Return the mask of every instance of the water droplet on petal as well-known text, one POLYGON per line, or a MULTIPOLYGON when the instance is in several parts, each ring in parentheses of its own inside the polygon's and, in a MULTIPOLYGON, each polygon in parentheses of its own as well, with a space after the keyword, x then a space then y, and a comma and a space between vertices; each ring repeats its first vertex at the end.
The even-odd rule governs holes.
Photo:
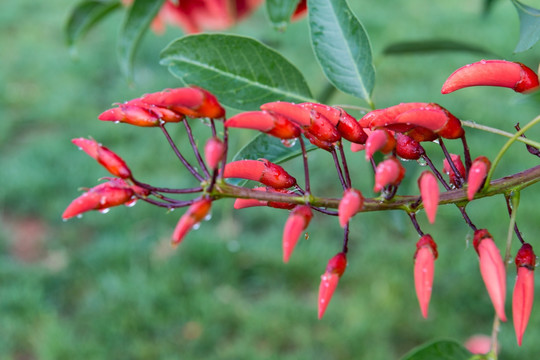
POLYGON ((508 264, 512 264, 513 263, 513 259, 514 258, 510 257, 507 262, 508 264))
POLYGON ((79 218, 79 219, 83 217, 83 215, 81 214, 79 214, 75 217, 79 218))
POLYGON ((133 207, 137 202, 137 200, 139 199, 135 198, 131 200, 129 200, 129 201, 125 203, 125 206, 129 207, 133 207))
POLYGON ((211 220, 212 216, 212 215, 213 214, 209 213, 204 217, 204 221, 208 221, 211 220))
POLYGON ((103 214, 105 214, 109 212, 110 210, 110 208, 103 208, 105 209, 100 209, 99 212, 103 214))
POLYGON ((427 164, 426 160, 424 158, 420 158, 416 160, 419 165, 422 166, 426 166, 427 164))
POLYGON ((163 119, 159 119, 159 123, 160 125, 164 125, 166 123, 163 119))
POLYGON ((439 139, 436 139, 432 141, 433 143, 440 144, 439 139))
POLYGON ((114 124, 119 124, 120 122, 121 121, 118 120, 114 121, 114 124))
POLYGON ((198 230, 200 227, 200 222, 195 224, 194 224, 192 228, 194 230, 198 230))

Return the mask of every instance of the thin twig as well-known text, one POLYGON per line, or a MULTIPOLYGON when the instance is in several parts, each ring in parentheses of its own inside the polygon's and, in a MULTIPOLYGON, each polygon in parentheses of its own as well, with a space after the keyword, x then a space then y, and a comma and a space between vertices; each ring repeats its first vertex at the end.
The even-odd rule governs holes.
POLYGON ((204 179, 191 165, 182 155, 166 129, 164 125, 160 124, 160 127, 171 147, 176 155, 182 163, 188 170, 198 181, 202 182, 204 179))
POLYGON ((202 158, 199 150, 195 142, 191 128, 187 120, 183 121, 188 137, 189 141, 191 145, 196 158, 198 162, 206 177, 206 178, 210 178, 210 174, 207 167, 202 158))

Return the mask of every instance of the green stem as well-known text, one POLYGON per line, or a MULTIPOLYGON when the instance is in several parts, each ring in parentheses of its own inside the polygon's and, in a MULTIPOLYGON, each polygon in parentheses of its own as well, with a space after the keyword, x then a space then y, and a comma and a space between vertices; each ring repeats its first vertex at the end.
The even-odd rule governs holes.
POLYGON ((504 154, 515 141, 521 138, 521 135, 539 122, 540 122, 540 116, 538 116, 517 132, 505 143, 501 149, 492 163, 492 165, 487 175, 485 184, 483 189, 486 189, 486 187, 489 183, 491 178, 494 171, 501 159, 504 154))
MULTIPOLYGON (((506 132, 502 130, 479 124, 469 121, 462 120, 461 123, 465 126, 471 128, 477 129, 506 137, 511 138, 515 135, 512 133, 506 132)), ((529 139, 528 138, 518 137, 516 140, 535 147, 540 149, 540 143, 529 139)))

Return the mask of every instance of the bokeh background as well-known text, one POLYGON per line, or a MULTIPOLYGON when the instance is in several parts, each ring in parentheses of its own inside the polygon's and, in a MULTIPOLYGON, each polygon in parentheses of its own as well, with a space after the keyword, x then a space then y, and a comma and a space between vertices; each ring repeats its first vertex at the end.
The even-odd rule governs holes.
MULTIPOLYGON (((118 71, 115 46, 122 15, 115 14, 88 34, 73 52, 66 47, 62 28, 74 3, 67 0, 34 1, 20 0, 0 3, 0 359, 397 359, 413 347, 434 338, 452 338, 462 342, 475 333, 490 333, 494 313, 478 271, 477 256, 469 242, 472 234, 453 205, 440 208, 436 225, 429 225, 421 212, 418 217, 424 231, 431 233, 440 247, 429 319, 422 319, 414 294, 412 257, 418 237, 404 212, 362 214, 352 220, 349 265, 323 320, 318 322, 316 308, 319 279, 329 258, 341 249, 342 234, 335 218, 317 216, 308 230, 309 238, 300 242, 289 264, 281 263, 281 231, 288 213, 274 209, 232 211, 232 200, 219 201, 214 206, 212 219, 190 234, 180 247, 172 250, 168 239, 182 211, 168 212, 141 202, 132 208, 117 207, 105 215, 94 212, 64 223, 59 216, 70 201, 79 195, 78 187, 93 187, 105 173, 101 167, 71 144, 71 138, 91 136, 123 156, 140 180, 160 186, 194 186, 158 131, 98 122, 97 115, 115 103, 181 84, 159 65, 159 51, 182 32, 171 27, 163 37, 148 33, 135 60, 135 82, 129 83, 118 71)), ((510 1, 496 1, 486 16, 481 0, 442 2, 415 0, 385 2, 349 1, 371 37, 377 75, 374 99, 378 108, 409 101, 439 102, 459 117, 510 131, 517 122, 525 124, 539 114, 539 97, 518 95, 507 89, 470 88, 442 97, 439 87, 455 68, 491 56, 467 52, 417 53, 387 57, 383 49, 398 41, 445 39, 467 42, 495 53, 491 57, 518 60, 536 69, 540 58, 539 45, 522 54, 512 55, 519 33, 518 17, 510 1)), ((279 51, 300 68, 316 95, 327 86, 310 48, 306 19, 290 25, 285 33, 273 31, 262 9, 231 31, 256 37, 279 51)), ((521 348, 517 347, 511 322, 501 325, 501 359, 536 359, 540 353, 540 308, 535 307, 521 348)), ((502 195, 470 204, 467 208, 476 226, 488 228, 503 249, 509 220, 502 195)), ((538 247, 540 194, 537 185, 523 191, 517 220, 526 240, 538 247)), ((327 154, 320 151, 309 154, 317 193, 337 197, 341 191, 327 154)), ((513 145, 494 175, 499 177, 537 165, 538 159, 528 154, 521 145, 513 145)), ((506 138, 467 129, 473 157, 483 154, 493 159, 506 138)), ((355 185, 371 197, 372 175, 361 155, 348 153, 355 185)), ((417 194, 416 177, 424 168, 413 162, 406 163, 408 175, 399 192, 417 194)), ((255 134, 241 131, 232 133, 233 149, 238 149, 255 134)), ((336 92, 329 103, 363 105, 361 101, 336 92)), ((169 127, 180 144, 186 139, 181 127, 169 127)), ((443 161, 435 145, 426 145, 435 162, 443 161)), ((293 173, 300 174, 298 160, 283 165, 293 173)), ((508 275, 510 297, 515 271, 510 263, 508 275)), ((527 136, 540 140, 540 129, 533 129, 527 136)), ((459 152, 459 142, 446 142, 452 151, 459 152)), ((540 1, 528 1, 531 6, 540 7, 540 1)), ((205 131, 199 123, 194 131, 205 131)))

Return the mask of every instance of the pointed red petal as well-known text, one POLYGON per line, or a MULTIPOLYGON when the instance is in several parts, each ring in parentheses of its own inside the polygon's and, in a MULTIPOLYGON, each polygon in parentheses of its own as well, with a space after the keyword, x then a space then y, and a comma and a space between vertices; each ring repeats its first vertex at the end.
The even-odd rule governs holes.
MULTIPOLYGON (((449 179, 451 184, 457 186, 457 177, 449 163, 445 158, 443 161, 443 171, 447 174, 449 175, 449 179)), ((464 178, 466 173, 465 167, 459 155, 454 154, 450 154, 452 160, 462 178, 464 178)))
POLYGON ((282 245, 283 249, 283 261, 287 264, 301 234, 307 227, 312 217, 312 212, 309 206, 305 205, 301 205, 294 208, 287 220, 284 228, 282 245))
POLYGON ((211 137, 206 143, 204 149, 204 153, 206 162, 211 169, 216 169, 218 165, 223 159, 225 151, 225 145, 220 139, 216 137, 211 137))
POLYGON ((318 318, 319 320, 323 317, 329 303, 337 286, 339 280, 339 276, 334 273, 329 273, 327 272, 321 276, 321 282, 319 287, 318 306, 318 318))
POLYGON ((522 92, 534 90, 539 86, 538 76, 531 69, 520 63, 501 60, 484 60, 467 65, 458 69, 450 75, 443 85, 441 93, 446 94, 462 88, 474 86, 492 86, 505 87, 513 89, 517 92, 522 92))
POLYGON ((480 156, 474 160, 469 171, 467 182, 468 182, 467 195, 470 202, 473 199, 475 194, 476 194, 484 182, 486 176, 491 164, 489 160, 484 156, 480 156))
POLYGON ((439 200, 439 188, 437 179, 434 174, 429 171, 424 171, 418 180, 418 184, 420 189, 422 200, 429 222, 433 224, 435 221, 439 200))
POLYGON ((363 205, 364 199, 360 191, 355 189, 347 189, 344 194, 340 202, 338 207, 339 221, 341 227, 345 227, 349 220, 353 216, 362 209, 363 205))
POLYGON ((528 323, 533 305, 534 293, 534 273, 536 262, 536 256, 530 244, 526 243, 522 245, 515 258, 515 261, 517 269, 517 276, 513 294, 512 308, 513 310, 513 321, 518 345, 521 346, 522 342, 522 338, 528 323))
POLYGON ((266 111, 248 111, 233 116, 225 121, 224 125, 227 127, 239 128, 252 129, 267 132, 274 128, 275 118, 273 115, 266 111))
POLYGON ((479 261, 481 274, 487 290, 497 315, 502 321, 506 321, 505 309, 506 287, 506 272, 503 260, 499 251, 489 234, 485 229, 475 231, 473 242, 475 247, 479 255, 479 261))
POLYGON ((365 145, 365 150, 366 160, 370 159, 376 151, 380 151, 385 154, 390 152, 396 146, 396 141, 393 135, 387 130, 382 129, 372 131, 368 136, 365 145))
POLYGON ((211 208, 212 203, 210 199, 203 198, 193 203, 184 214, 180 219, 175 228, 172 237, 172 243, 175 247, 182 241, 187 234, 195 225, 203 220, 208 214, 211 208))
POLYGON ((429 247, 421 247, 417 252, 415 261, 414 272, 415 288, 417 296, 423 317, 427 319, 429 305, 432 292, 432 288, 434 273, 434 255, 429 247))
POLYGON ((398 185, 403 178, 405 173, 405 169, 397 159, 392 157, 386 160, 385 160, 378 164, 376 168, 375 179, 374 191, 377 192, 381 191, 385 186, 390 185, 398 185))
POLYGON ((296 123, 302 126, 309 126, 311 123, 311 114, 310 110, 304 108, 299 105, 288 102, 278 101, 261 105, 261 110, 271 111, 284 116, 296 123))

